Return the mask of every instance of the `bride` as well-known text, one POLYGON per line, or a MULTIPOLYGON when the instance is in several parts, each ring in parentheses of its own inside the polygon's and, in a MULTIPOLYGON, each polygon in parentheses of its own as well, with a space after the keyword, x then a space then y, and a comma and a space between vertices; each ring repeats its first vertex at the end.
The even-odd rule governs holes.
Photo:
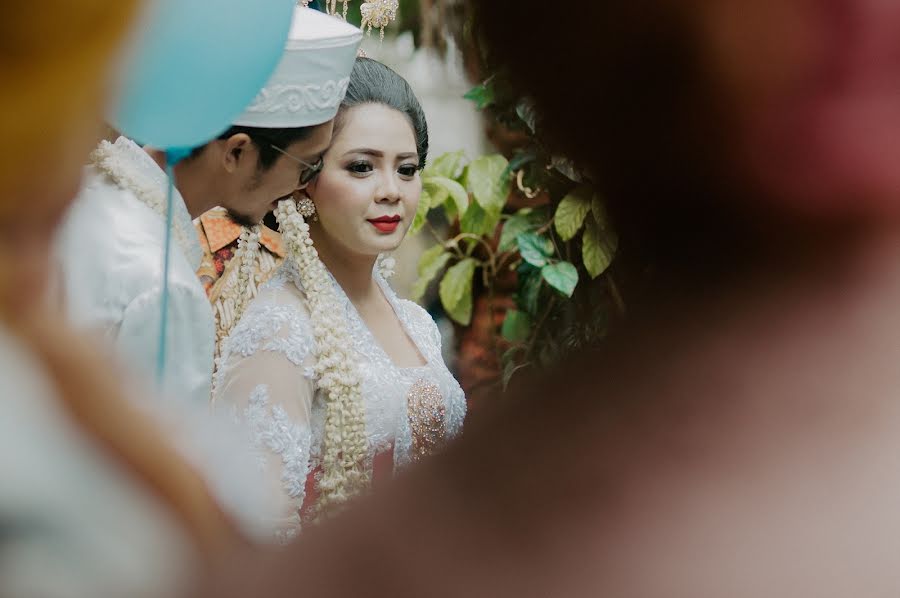
POLYGON ((422 188, 419 172, 425 163, 429 140, 424 114, 408 83, 385 65, 359 57, 352 72, 346 97, 336 117, 332 144, 325 155, 322 171, 294 200, 282 201, 276 211, 288 255, 278 273, 261 289, 223 345, 213 396, 218 408, 228 408, 248 426, 273 487, 289 505, 279 526, 284 539, 294 536, 302 523, 326 516, 347 500, 401 468, 430 454, 461 430, 466 408, 464 393, 442 361, 440 333, 430 316, 417 304, 399 299, 385 281, 394 260, 379 256, 400 246, 415 214, 422 188))

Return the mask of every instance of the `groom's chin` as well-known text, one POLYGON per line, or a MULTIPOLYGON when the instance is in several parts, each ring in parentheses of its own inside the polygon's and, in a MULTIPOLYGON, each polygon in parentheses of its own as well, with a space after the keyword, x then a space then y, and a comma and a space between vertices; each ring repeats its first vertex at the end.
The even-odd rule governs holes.
POLYGON ((260 224, 261 218, 256 218, 252 216, 245 214, 239 213, 228 209, 228 214, 231 219, 238 224, 244 227, 252 227, 260 224))

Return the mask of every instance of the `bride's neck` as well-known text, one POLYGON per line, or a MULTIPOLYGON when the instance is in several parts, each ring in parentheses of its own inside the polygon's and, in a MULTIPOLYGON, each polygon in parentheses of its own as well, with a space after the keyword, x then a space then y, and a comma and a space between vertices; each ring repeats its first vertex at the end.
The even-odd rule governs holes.
POLYGON ((342 248, 335 247, 321 232, 315 224, 312 224, 310 233, 320 258, 353 304, 365 301, 370 298, 377 289, 372 273, 377 257, 373 256, 354 254, 342 248))

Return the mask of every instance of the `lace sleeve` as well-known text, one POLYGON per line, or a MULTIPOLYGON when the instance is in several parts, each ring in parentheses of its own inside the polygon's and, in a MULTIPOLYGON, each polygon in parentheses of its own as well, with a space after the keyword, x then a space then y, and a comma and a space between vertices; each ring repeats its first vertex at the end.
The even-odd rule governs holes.
POLYGON ((246 426, 259 464, 269 481, 270 490, 279 497, 285 508, 274 523, 282 539, 291 538, 299 529, 299 511, 303 503, 312 450, 311 409, 316 384, 311 375, 313 341, 305 308, 299 298, 285 300, 286 291, 275 293, 277 300, 272 300, 273 293, 264 291, 250 306, 241 321, 224 343, 214 395, 216 409, 230 409, 239 422, 246 426))

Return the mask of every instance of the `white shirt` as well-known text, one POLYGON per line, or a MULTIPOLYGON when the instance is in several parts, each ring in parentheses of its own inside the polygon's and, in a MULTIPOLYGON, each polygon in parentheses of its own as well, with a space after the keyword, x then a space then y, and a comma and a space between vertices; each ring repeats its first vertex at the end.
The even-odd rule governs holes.
MULTIPOLYGON (((168 178, 152 158, 131 140, 121 137, 113 144, 103 141, 95 154, 104 156, 104 162, 88 167, 85 182, 60 231, 57 248, 63 288, 62 292, 71 321, 80 328, 102 330, 114 343, 125 363, 152 384, 156 370, 163 285, 162 267, 165 238, 165 206, 168 178)), ((173 199, 173 237, 169 277, 169 298, 165 376, 162 393, 190 401, 197 405, 206 404, 210 398, 215 332, 213 313, 204 290, 195 273, 203 253, 183 199, 176 189, 173 199)))

